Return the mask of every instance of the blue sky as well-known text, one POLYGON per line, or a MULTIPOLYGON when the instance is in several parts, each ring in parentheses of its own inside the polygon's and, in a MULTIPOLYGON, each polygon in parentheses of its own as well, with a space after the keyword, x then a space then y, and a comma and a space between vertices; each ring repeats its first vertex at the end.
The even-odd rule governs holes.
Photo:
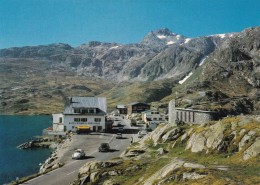
POLYGON ((239 32, 246 28, 256 26, 260 26, 260 0, 0 0, 0 48, 5 48, 17 46, 39 45, 55 43, 67 43, 73 46, 77 46, 94 40, 106 42, 131 43, 140 42, 145 35, 151 31, 166 27, 176 33, 184 35, 188 37, 194 37, 213 34, 231 32, 239 32))

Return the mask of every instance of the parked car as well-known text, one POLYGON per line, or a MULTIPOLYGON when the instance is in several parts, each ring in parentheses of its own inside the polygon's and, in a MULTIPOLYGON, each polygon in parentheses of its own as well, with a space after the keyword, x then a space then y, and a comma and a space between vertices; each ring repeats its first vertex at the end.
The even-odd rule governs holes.
POLYGON ((122 133, 117 133, 116 135, 116 139, 122 139, 123 138, 122 133))
POLYGON ((99 148, 99 152, 106 152, 110 150, 110 147, 108 143, 101 143, 100 147, 99 148))
POLYGON ((142 138, 143 136, 147 135, 147 131, 143 130, 141 131, 139 131, 138 134, 138 138, 142 138))
POLYGON ((85 153, 82 149, 79 149, 75 150, 75 151, 72 155, 72 159, 81 159, 85 157, 85 153))
POLYGON ((118 130, 118 132, 122 133, 124 131, 123 127, 119 127, 118 130))

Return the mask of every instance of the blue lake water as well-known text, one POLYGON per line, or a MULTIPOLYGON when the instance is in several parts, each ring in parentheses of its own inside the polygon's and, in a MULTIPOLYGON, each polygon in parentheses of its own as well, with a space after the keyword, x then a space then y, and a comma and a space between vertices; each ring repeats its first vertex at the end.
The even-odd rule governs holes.
POLYGON ((21 144, 29 140, 35 136, 42 135, 42 131, 43 129, 51 126, 51 116, 4 116, 0 115, 0 185, 9 182, 13 180, 17 177, 21 177, 29 175, 38 172, 39 168, 39 164, 45 161, 49 157, 51 150, 42 148, 36 149, 29 149, 25 150, 17 149, 16 147, 21 144))

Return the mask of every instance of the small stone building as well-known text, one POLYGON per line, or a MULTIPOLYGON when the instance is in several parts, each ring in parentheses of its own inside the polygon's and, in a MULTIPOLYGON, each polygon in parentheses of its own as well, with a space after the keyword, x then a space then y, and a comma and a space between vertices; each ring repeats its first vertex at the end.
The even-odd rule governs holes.
POLYGON ((175 107, 175 100, 171 100, 169 103, 169 123, 174 124, 176 124, 176 121, 180 121, 182 122, 196 124, 200 124, 204 123, 208 121, 215 120, 219 118, 217 112, 207 111, 190 109, 178 108, 175 107))

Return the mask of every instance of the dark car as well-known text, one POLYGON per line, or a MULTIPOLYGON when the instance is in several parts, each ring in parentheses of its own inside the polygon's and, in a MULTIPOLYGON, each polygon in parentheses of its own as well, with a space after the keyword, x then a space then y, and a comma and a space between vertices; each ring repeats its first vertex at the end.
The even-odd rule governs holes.
POLYGON ((101 143, 100 147, 99 148, 99 152, 105 152, 110 150, 110 147, 108 143, 101 143))
POLYGON ((122 133, 117 133, 116 135, 116 139, 122 139, 123 138, 122 133))

